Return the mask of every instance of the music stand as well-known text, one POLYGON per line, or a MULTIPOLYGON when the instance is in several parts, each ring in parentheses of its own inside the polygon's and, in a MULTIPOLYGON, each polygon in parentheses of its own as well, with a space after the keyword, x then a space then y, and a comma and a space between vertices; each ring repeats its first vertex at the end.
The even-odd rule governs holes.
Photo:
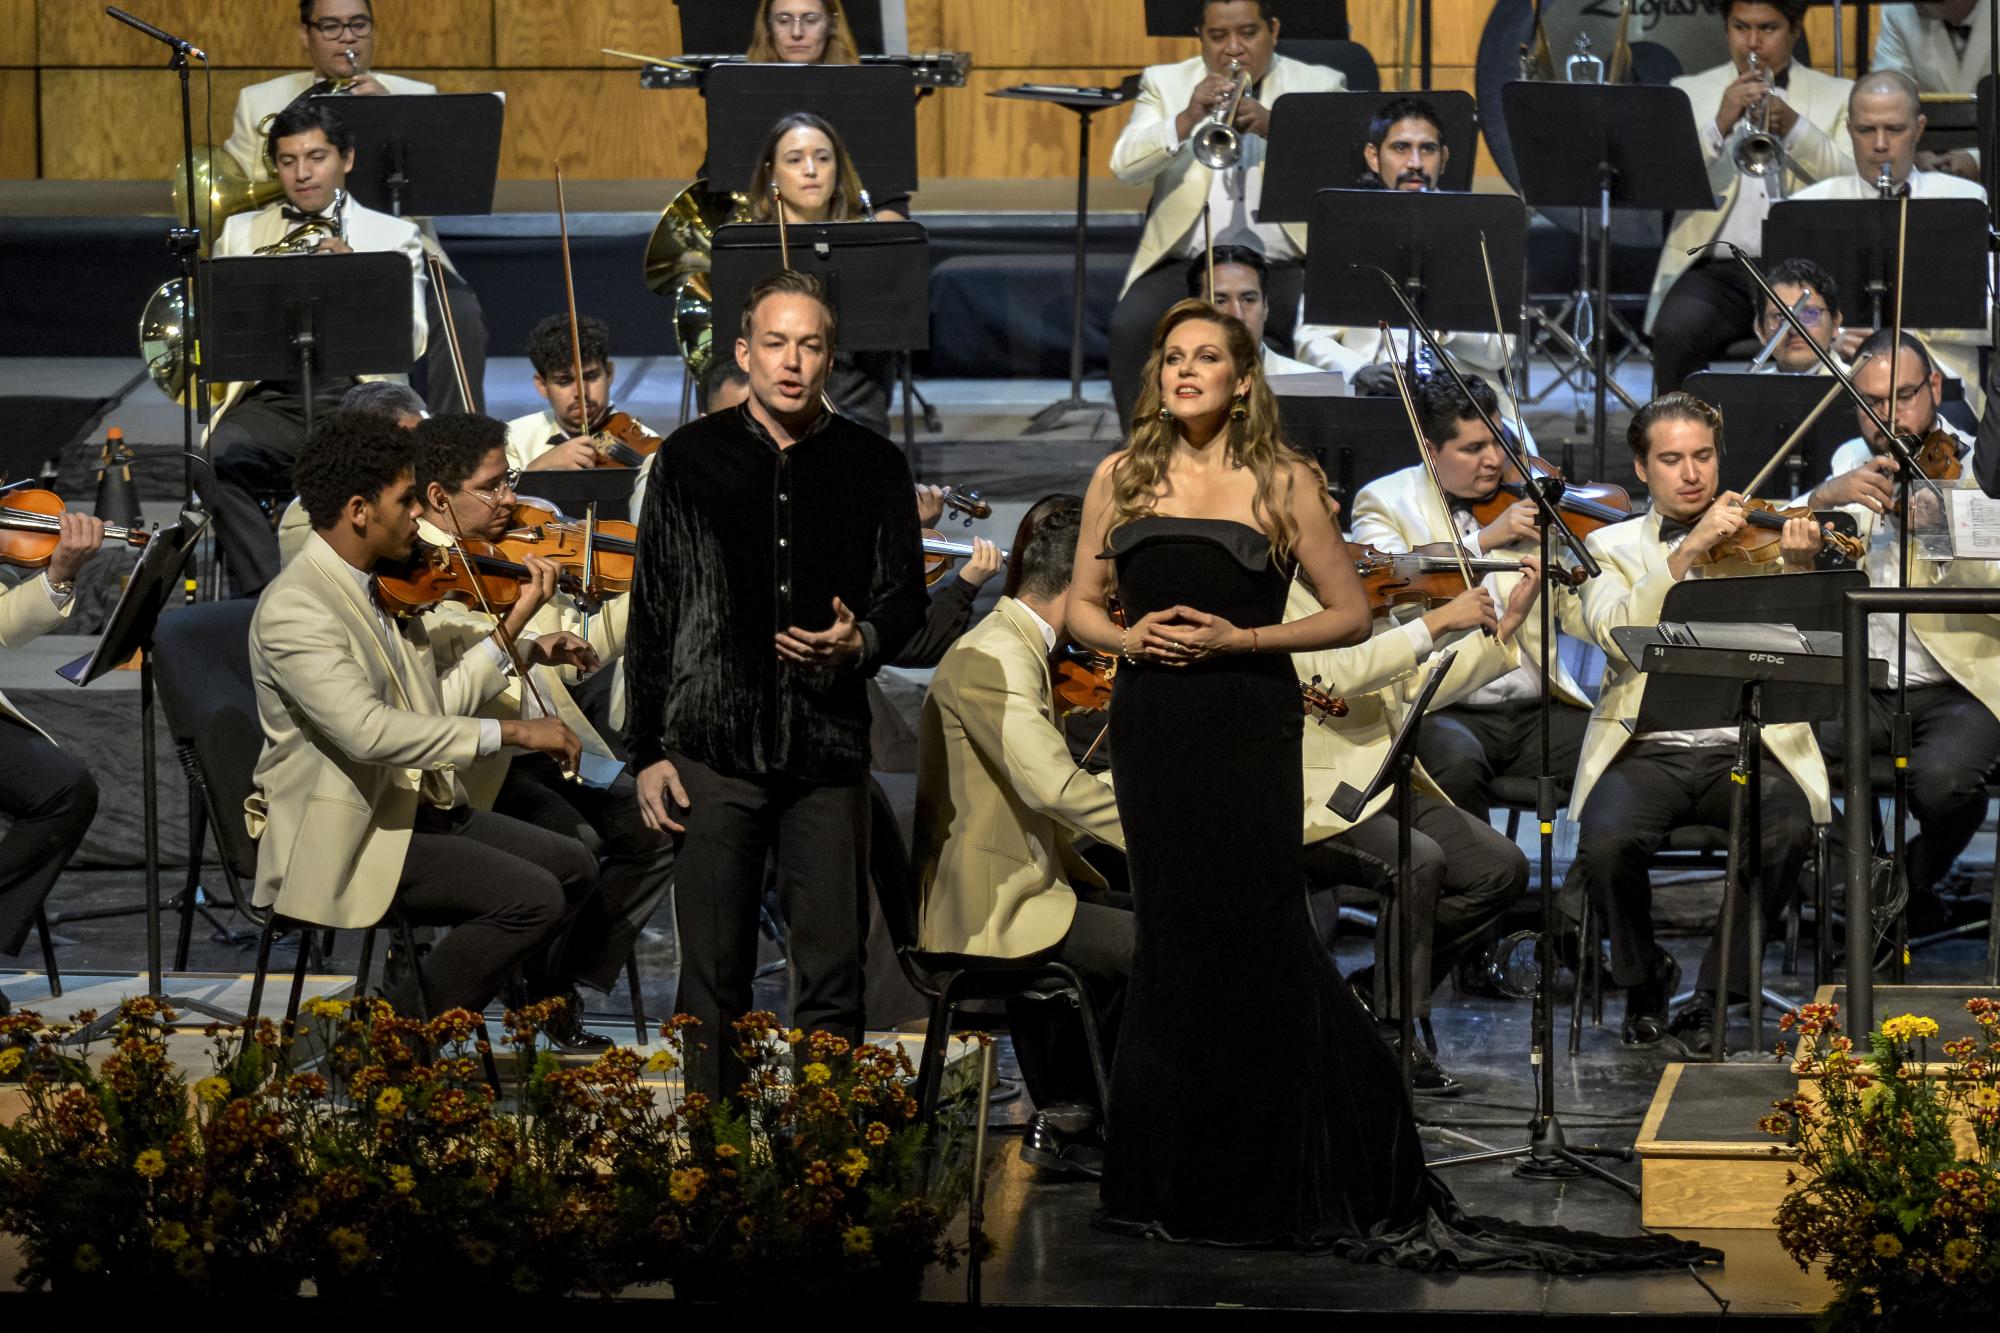
POLYGON ((1290 394, 1285 389, 1286 376, 1271 380, 1285 437, 1295 447, 1312 454, 1326 475, 1329 491, 1349 514, 1359 488, 1409 464, 1413 452, 1408 415, 1400 399, 1290 394))
MULTIPOLYGON (((146 894, 147 960, 147 997, 180 1011, 191 1012, 220 1023, 241 1024, 245 1017, 201 1000, 167 994, 164 980, 158 815, 153 636, 158 617, 171 597, 182 590, 183 569, 209 519, 204 513, 183 510, 178 526, 155 531, 129 576, 95 651, 58 669, 58 675, 80 687, 88 686, 139 653, 141 757, 146 894)), ((122 1020, 115 1009, 76 1033, 71 1040, 87 1043, 108 1033, 122 1020)))
MULTIPOLYGON (((1901 205, 1897 200, 1814 200, 1791 200, 1774 205, 1763 225, 1763 254, 1773 259, 1806 258, 1818 263, 1834 277, 1851 317, 1867 316, 1873 328, 1888 327, 1895 308, 1901 205)), ((1910 199, 1901 321, 1905 329, 1984 329, 1987 324, 1987 205, 1978 199, 1910 199)))
POLYGON ((298 380, 308 435, 314 424, 313 385, 316 377, 402 373, 415 361, 411 308, 413 274, 408 257, 400 252, 316 255, 299 262, 272 262, 269 257, 235 257, 207 261, 199 266, 200 300, 209 334, 207 378, 214 383, 298 380))
MULTIPOLYGON (((1750 895, 1747 982, 1751 1050, 1762 1048, 1763 914, 1759 887, 1761 814, 1759 792, 1763 726, 1824 721, 1841 715, 1839 626, 1847 593, 1870 586, 1866 572, 1847 570, 1746 579, 1693 579, 1676 584, 1663 600, 1659 625, 1614 628, 1612 637, 1634 666, 1648 674, 1637 719, 1628 724, 1635 734, 1727 725, 1737 726, 1724 898, 1717 926, 1717 1012, 1710 1055, 1718 1063, 1725 1058, 1734 916, 1745 894, 1750 895), (1832 673, 1823 680, 1809 679, 1810 668, 1832 665, 1832 673), (1720 660, 1703 663, 1704 651, 1720 660)), ((1793 1007, 1783 996, 1771 997, 1780 1008, 1793 1007)))
POLYGON ((875 200, 915 194, 920 182, 917 160, 915 107, 909 70, 899 67, 766 64, 724 64, 711 69, 705 85, 710 182, 750 182, 772 127, 785 116, 802 111, 818 114, 832 124, 839 133, 861 179, 875 200))
POLYGON ((1597 477, 1606 475, 1608 337, 1610 314, 1611 212, 1615 207, 1652 211, 1713 210, 1714 201, 1687 94, 1673 86, 1614 85, 1510 82, 1502 88, 1502 107, 1526 203, 1537 208, 1571 207, 1596 212, 1598 251, 1592 355, 1594 378, 1593 437, 1597 477))
MULTIPOLYGON (((1265 224, 1308 222, 1316 195, 1324 189, 1355 189, 1367 172, 1363 151, 1369 127, 1377 111, 1386 103, 1407 95, 1394 92, 1287 93, 1271 105, 1272 122, 1258 221, 1265 224), (1352 161, 1342 162, 1342 152, 1352 161)), ((1459 90, 1435 90, 1422 95, 1440 115, 1448 162, 1437 188, 1448 193, 1472 190, 1478 143, 1478 117, 1472 95, 1459 90)))
MULTIPOLYGON (((1724 417, 1724 441, 1719 466, 1719 487, 1740 492, 1764 465, 1772 448, 1791 435, 1834 386, 1832 377, 1815 374, 1702 372, 1690 376, 1683 389, 1717 408, 1724 417)), ((1780 483, 1776 490, 1768 481, 1762 499, 1803 496, 1827 476, 1835 450, 1856 434, 1853 409, 1843 399, 1830 406, 1796 446, 1773 480, 1780 483)))
MULTIPOLYGON (((738 56, 745 53, 756 22, 760 0, 676 0, 684 52, 738 56)), ((885 29, 880 0, 848 0, 842 5, 860 54, 884 54, 885 29)))
MULTIPOLYGON (((1448 194, 1359 189, 1328 189, 1315 196, 1308 233, 1308 253, 1340 256, 1343 262, 1307 266, 1303 319, 1310 323, 1372 328, 1383 321, 1394 327, 1407 323, 1405 311, 1381 281, 1387 273, 1431 328, 1457 331, 1507 333, 1507 326, 1496 327, 1493 294, 1489 292, 1480 242, 1484 236, 1502 321, 1507 310, 1520 311, 1525 289, 1526 210, 1517 197, 1501 194, 1448 194)), ((1415 360, 1418 338, 1408 337, 1408 357, 1415 360)))
POLYGON ((1139 76, 1132 76, 1116 88, 1029 84, 993 91, 989 95, 997 98, 1036 101, 1067 108, 1079 115, 1078 183, 1075 222, 1075 252, 1069 396, 1038 411, 1023 433, 1040 434, 1060 427, 1070 414, 1081 411, 1105 412, 1111 404, 1087 401, 1082 392, 1086 299, 1091 118, 1094 113, 1121 105, 1136 97, 1139 76))
POLYGON ((362 97, 321 95, 308 100, 324 107, 352 131, 355 137, 355 168, 348 176, 346 189, 365 206, 401 218, 491 214, 498 172, 505 106, 503 98, 491 92, 411 97, 362 97))
POLYGON ((566 517, 581 519, 594 509, 598 520, 636 520, 636 515, 630 514, 630 503, 638 469, 599 467, 586 469, 545 469, 522 472, 514 488, 518 495, 546 500, 566 517))
MULTIPOLYGON (((1275 0, 1273 6, 1285 40, 1348 40, 1351 31, 1346 0, 1275 0)), ((1208 0, 1145 0, 1146 36, 1158 38, 1186 38, 1196 34, 1208 0)))

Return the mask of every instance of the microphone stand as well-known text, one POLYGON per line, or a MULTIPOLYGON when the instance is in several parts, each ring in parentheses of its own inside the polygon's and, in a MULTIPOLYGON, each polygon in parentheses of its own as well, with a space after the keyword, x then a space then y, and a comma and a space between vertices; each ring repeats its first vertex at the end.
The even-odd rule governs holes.
MULTIPOLYGON (((1910 446, 1913 442, 1881 417, 1828 352, 1808 332, 1796 313, 1782 303, 1751 257, 1734 243, 1714 242, 1696 249, 1726 246, 1765 297, 1774 305, 1875 427, 1898 464, 1896 503, 1899 589, 1907 592, 1913 540, 1909 519, 1911 489, 1921 480, 1942 507, 1943 494, 1920 470, 1910 446)), ((1908 611, 1896 612, 1898 635, 1897 705, 1891 728, 1891 752, 1896 768, 1892 799, 1891 859, 1897 874, 1907 880, 1905 835, 1908 757, 1912 745, 1907 700, 1906 665, 1908 611)), ((1867 745, 1857 748, 1851 735, 1847 740, 1845 827, 1850 902, 1863 900, 1871 868, 1868 860, 1856 851, 1870 842, 1866 805, 1873 799, 1867 745), (1858 773, 1852 761, 1857 752, 1862 756, 1858 773), (1863 885, 1861 894, 1853 891, 1857 878, 1863 885)), ((1861 922, 1866 958, 1857 966, 1873 969, 1873 920, 1861 922)), ((1850 918, 1847 948, 1850 978, 1855 970, 1854 923, 1850 918)), ((1899 939, 1895 967, 1900 974, 1903 949, 1899 939)), ((1900 341, 1891 350, 1891 358, 1901 357, 1900 341)), ((1827 886, 1822 886, 1822 909, 1827 898, 1827 886)))
POLYGON ((1434 1169, 1521 1157, 1513 1174, 1528 1179, 1563 1180, 1592 1175, 1637 1198, 1639 1188, 1590 1159, 1631 1160, 1631 1150, 1570 1144, 1555 1110, 1555 1066, 1554 1007, 1549 982, 1554 970, 1553 943, 1556 931, 1553 840, 1557 793, 1552 770, 1551 660, 1553 637, 1551 559, 1558 534, 1587 577, 1597 577, 1602 568, 1560 514, 1563 479, 1531 472, 1519 446, 1474 399, 1463 375, 1390 273, 1371 265, 1349 265, 1380 274, 1401 308, 1414 338, 1421 335, 1439 372, 1449 375, 1462 396, 1497 441, 1523 482, 1524 492, 1538 508, 1538 541, 1544 590, 1540 599, 1539 694, 1540 768, 1536 783, 1541 870, 1541 927, 1536 948, 1537 972, 1530 1060, 1537 1073, 1536 1108, 1526 1144, 1447 1157, 1428 1164, 1434 1169))

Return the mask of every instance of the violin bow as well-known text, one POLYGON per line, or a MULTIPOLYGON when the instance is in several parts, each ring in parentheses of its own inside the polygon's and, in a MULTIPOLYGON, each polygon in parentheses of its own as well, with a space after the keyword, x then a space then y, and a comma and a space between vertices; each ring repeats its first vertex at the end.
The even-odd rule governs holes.
POLYGON ((446 295, 442 260, 438 254, 427 251, 425 259, 441 315, 441 320, 461 401, 467 411, 472 410, 473 400, 470 391, 468 375, 453 314, 446 295))
MULTIPOLYGON (((1425 475, 1430 483, 1432 491, 1448 521, 1451 510, 1450 504, 1436 473, 1434 461, 1425 440, 1414 405, 1413 395, 1400 360, 1392 357, 1389 363, 1396 382, 1399 396, 1404 406, 1425 475)), ((1462 541, 1454 528, 1445 539, 1452 550, 1467 592, 1477 586, 1472 576, 1462 541)), ((1387 326, 1385 320, 1380 327, 1387 336, 1387 326)))
POLYGON ((1511 355, 1506 354, 1504 325, 1497 296, 1497 288, 1491 264, 1486 234, 1482 228, 1479 234, 1479 247, 1490 306, 1495 322, 1496 334, 1502 341, 1502 356, 1500 366, 1502 385, 1514 408, 1513 426, 1517 444, 1525 452, 1528 439, 1523 420, 1517 383, 1514 378, 1511 355))
POLYGON ((564 179, 561 161, 557 160, 554 165, 567 315, 572 351, 572 367, 578 399, 578 407, 581 424, 579 434, 589 436, 591 429, 591 413, 581 356, 580 323, 574 282, 571 250, 567 221, 564 179))
POLYGON ((1202 220, 1206 269, 1206 298, 1211 305, 1215 303, 1215 269, 1214 244, 1211 221, 1210 207, 1205 204, 1202 211, 1202 220))

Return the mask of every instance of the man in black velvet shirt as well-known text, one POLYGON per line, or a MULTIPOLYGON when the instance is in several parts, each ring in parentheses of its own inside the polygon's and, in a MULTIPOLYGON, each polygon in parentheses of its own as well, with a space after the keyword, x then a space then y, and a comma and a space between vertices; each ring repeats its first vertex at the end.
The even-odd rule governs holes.
POLYGON ((901 651, 928 614, 912 479, 902 455, 889 440, 824 408, 822 392, 835 347, 835 318, 816 279, 787 270, 761 279, 745 302, 736 358, 750 376, 751 396, 742 406, 699 419, 675 433, 659 451, 639 525, 639 554, 628 635, 628 747, 648 823, 681 835, 675 900, 682 958, 677 1008, 701 1021, 689 1086, 712 1095, 736 1090, 741 1076, 729 1023, 751 1007, 759 909, 768 855, 774 854, 794 976, 793 1025, 858 1041, 864 1030, 862 953, 866 927, 869 729, 865 679, 901 651))

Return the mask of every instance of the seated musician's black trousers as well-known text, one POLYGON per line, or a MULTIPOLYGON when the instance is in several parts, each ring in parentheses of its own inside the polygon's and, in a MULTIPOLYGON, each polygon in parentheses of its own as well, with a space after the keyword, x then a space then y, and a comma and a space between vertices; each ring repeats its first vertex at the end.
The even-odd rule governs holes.
MULTIPOLYGON (((1525 890, 1529 875, 1528 861, 1520 848, 1485 821, 1435 796, 1414 792, 1411 838, 1411 900, 1408 906, 1413 938, 1409 949, 1416 1016, 1430 1013, 1429 996, 1525 890)), ((1334 837, 1306 846, 1304 863, 1309 884, 1343 883, 1376 890, 1383 895, 1376 938, 1374 1012, 1386 1021, 1397 1017, 1398 976, 1405 952, 1397 932, 1398 825, 1391 806, 1334 837)))
POLYGON ((86 834, 98 807, 98 787, 90 771, 33 729, 11 717, 0 715, 0 815, 12 821, 0 843, 0 953, 19 954, 37 913, 86 834))
MULTIPOLYGON (((1535 779, 1541 771, 1540 702, 1533 696, 1488 707, 1455 706, 1430 713, 1418 738, 1418 757, 1425 771, 1457 807, 1484 816, 1493 806, 1491 783, 1498 777, 1535 779)), ((1586 708, 1554 701, 1550 709, 1550 771, 1555 778, 1559 802, 1565 802, 1577 766, 1590 714, 1586 708)))
MULTIPOLYGON (((1075 916, 1063 939, 1040 956, 1066 963, 1076 971, 1089 991, 1107 1076, 1112 1065, 1135 948, 1135 926, 1129 894, 1080 891, 1075 916)), ((1083 1105, 1102 1113, 1079 1011, 1065 1001, 1012 998, 1006 1002, 1010 1030, 1025 1084, 1039 1109, 1083 1105)))
POLYGON ((421 392, 432 415, 451 413, 485 413, 483 385, 489 339, 483 309, 476 293, 462 278, 446 270, 444 284, 473 401, 466 403, 460 393, 435 287, 427 295, 428 340, 422 364, 424 382, 421 392))
MULTIPOLYGON (((1954 681, 1907 690, 1912 740, 1908 785, 1909 812, 1919 821, 1920 833, 1908 843, 1908 879, 1913 890, 1931 889, 1948 874, 1983 822, 1988 802, 1984 785, 1989 775, 2000 771, 2000 722, 1988 706, 1954 681)), ((1889 755, 1897 692, 1887 689, 1872 694, 1869 721, 1870 751, 1876 757, 1889 755)), ((1820 735, 1826 754, 1837 757, 1844 753, 1844 731, 1839 720, 1821 724, 1820 735)))
MULTIPOLYGON (((1729 826, 1735 745, 1683 748, 1642 741, 1628 744, 1590 792, 1580 815, 1578 852, 1569 875, 1580 879, 1611 942, 1613 981, 1622 988, 1643 985, 1653 976, 1656 958, 1649 862, 1672 829, 1686 825, 1729 826)), ((1802 789, 1767 750, 1760 765, 1761 876, 1758 888, 1767 926, 1776 920, 1796 885, 1812 839, 1811 809, 1802 789)), ((1732 927, 1732 995, 1743 995, 1749 957, 1750 894, 1742 895, 1732 927)), ((1702 958, 1696 990, 1713 994, 1720 969, 1713 939, 1702 958)))
POLYGON ((1652 336, 1655 396, 1680 389, 1688 377, 1705 369, 1737 341, 1754 335, 1756 312, 1749 278, 1734 260, 1701 259, 1681 274, 1668 291, 1653 321, 1652 336))
MULTIPOLYGON (((1187 273, 1192 261, 1178 256, 1162 261, 1135 281, 1120 299, 1113 312, 1108 347, 1110 381, 1121 429, 1129 422, 1142 388, 1140 381, 1161 318, 1176 303, 1188 297, 1187 273)), ((1293 262, 1272 265, 1266 297, 1269 312, 1264 339, 1281 351, 1289 351, 1303 286, 1304 267, 1293 262)))
POLYGON ((306 436, 302 418, 250 396, 231 407, 209 435, 209 450, 215 473, 214 483, 203 488, 209 492, 209 509, 231 587, 237 596, 255 596, 276 576, 281 563, 272 514, 262 501, 281 501, 293 494, 293 468, 306 436))

